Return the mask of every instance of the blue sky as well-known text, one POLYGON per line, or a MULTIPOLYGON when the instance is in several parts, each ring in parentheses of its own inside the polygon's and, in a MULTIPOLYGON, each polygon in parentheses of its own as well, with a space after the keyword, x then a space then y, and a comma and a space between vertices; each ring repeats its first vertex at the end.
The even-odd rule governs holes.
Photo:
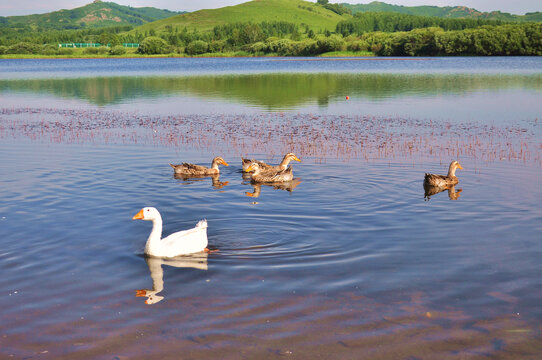
MULTIPOLYGON (((482 11, 489 11, 498 10, 518 14, 523 14, 527 12, 542 11, 542 0, 516 0, 512 1, 508 0, 380 0, 388 3, 408 6, 425 5, 448 6, 464 5, 482 11)), ((0 16, 22 15, 49 12, 62 9, 70 9, 82 6, 92 2, 92 0, 20 0, 14 1, 4 0, 0 0, 0 16)), ((246 0, 136 0, 108 0, 119 4, 137 7, 150 6, 165 9, 180 11, 180 10, 193 11, 205 8, 217 8, 246 2, 246 0)), ((373 0, 342 0, 338 1, 332 0, 330 2, 368 3, 373 0)))

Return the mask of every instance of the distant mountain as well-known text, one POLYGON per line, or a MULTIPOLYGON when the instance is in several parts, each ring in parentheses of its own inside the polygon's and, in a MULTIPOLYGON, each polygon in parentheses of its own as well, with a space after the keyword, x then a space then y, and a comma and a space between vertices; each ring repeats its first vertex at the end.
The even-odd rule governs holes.
POLYGON ((354 4, 342 3, 342 5, 352 10, 353 14, 360 12, 395 12, 405 14, 424 16, 429 16, 445 18, 470 18, 477 19, 500 20, 509 22, 516 21, 526 22, 528 21, 537 22, 542 21, 542 12, 538 12, 528 13, 524 15, 516 15, 499 11, 483 12, 464 6, 445 7, 431 6, 410 6, 394 5, 377 1, 366 4, 354 4))
POLYGON ((94 27, 129 25, 138 26, 147 23, 177 15, 183 12, 176 12, 149 7, 135 8, 121 5, 111 2, 103 2, 99 0, 95 1, 85 6, 69 10, 61 10, 43 14, 38 14, 22 16, 16 16, 0 17, 0 26, 5 26, 17 28, 31 28, 37 30, 66 29, 76 29, 94 27))
POLYGON ((297 0, 253 0, 237 5, 214 9, 201 10, 168 18, 140 26, 136 30, 141 32, 153 30, 159 32, 169 29, 177 29, 181 30, 185 27, 191 31, 195 29, 203 32, 212 30, 215 26, 238 23, 251 22, 255 23, 268 22, 286 22, 308 27, 314 30, 327 30, 334 31, 338 22, 352 16, 348 14, 341 15, 312 2, 297 0))

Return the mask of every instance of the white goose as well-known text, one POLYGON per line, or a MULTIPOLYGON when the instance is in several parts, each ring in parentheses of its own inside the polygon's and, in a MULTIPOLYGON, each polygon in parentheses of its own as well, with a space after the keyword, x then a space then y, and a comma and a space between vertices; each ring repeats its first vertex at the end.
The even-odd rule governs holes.
POLYGON ((148 220, 153 222, 153 227, 150 235, 146 243, 145 250, 145 254, 156 257, 164 257, 166 258, 206 251, 208 252, 207 246, 208 242, 207 237, 207 220, 200 220, 195 227, 191 229, 173 233, 162 239, 162 219, 160 214, 156 208, 152 207, 145 207, 138 212, 133 218, 133 220, 139 219, 144 220, 148 220))

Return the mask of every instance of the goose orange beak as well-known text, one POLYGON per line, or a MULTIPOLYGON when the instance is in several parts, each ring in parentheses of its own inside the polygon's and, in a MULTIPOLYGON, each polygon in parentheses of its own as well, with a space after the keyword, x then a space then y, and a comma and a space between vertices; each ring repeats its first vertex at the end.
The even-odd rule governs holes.
POLYGON ((254 170, 253 166, 251 164, 246 170, 246 172, 250 172, 254 170))
POLYGON ((296 156, 292 159, 297 161, 300 162, 302 161, 296 156))
POLYGON ((222 160, 221 163, 222 164, 226 166, 230 166, 229 165, 226 161, 222 160))
POLYGON ((141 209, 137 214, 133 216, 132 220, 142 219, 144 218, 143 209, 141 209))
POLYGON ((463 168, 459 163, 458 166, 459 169, 463 169, 463 168))

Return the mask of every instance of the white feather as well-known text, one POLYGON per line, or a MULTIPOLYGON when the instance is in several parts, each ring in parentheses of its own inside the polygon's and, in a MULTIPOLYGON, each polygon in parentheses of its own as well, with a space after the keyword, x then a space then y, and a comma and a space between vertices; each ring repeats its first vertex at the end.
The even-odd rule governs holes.
POLYGON ((142 208, 143 216, 142 220, 148 220, 153 222, 153 227, 145 247, 145 254, 157 257, 172 257, 200 252, 205 250, 208 244, 207 233, 207 220, 200 220, 194 228, 173 233, 161 239, 162 227, 162 220, 160 214, 157 209, 150 207, 142 208))

